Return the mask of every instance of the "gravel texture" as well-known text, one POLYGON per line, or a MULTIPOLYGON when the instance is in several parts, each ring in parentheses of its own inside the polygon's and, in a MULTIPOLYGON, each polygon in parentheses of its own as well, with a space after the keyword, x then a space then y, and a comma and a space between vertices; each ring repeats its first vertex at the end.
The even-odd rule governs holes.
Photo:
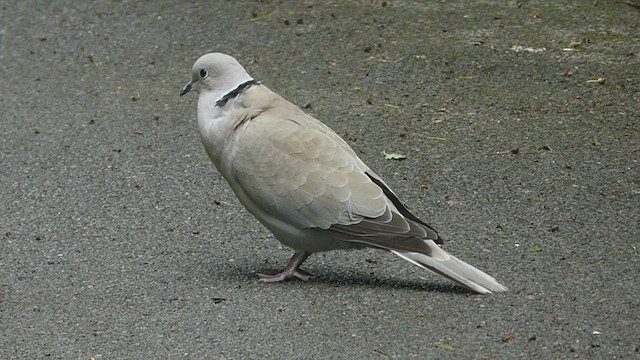
POLYGON ((2 112, 0 150, 0 358, 5 359, 497 359, 638 359, 640 355, 639 293, 640 201, 640 3, 636 1, 308 1, 102 1, 5 1, 0 6, 0 108, 2 112), (315 254, 304 267, 316 276, 309 282, 257 283, 256 272, 279 270, 291 254, 239 204, 204 152, 195 124, 196 96, 177 97, 197 57, 212 50, 234 55, 257 79, 334 128, 396 191, 408 207, 443 234, 446 250, 490 273, 511 289, 507 294, 475 296, 388 253, 372 250, 315 254), (405 160, 384 160, 383 151, 407 155, 405 160))

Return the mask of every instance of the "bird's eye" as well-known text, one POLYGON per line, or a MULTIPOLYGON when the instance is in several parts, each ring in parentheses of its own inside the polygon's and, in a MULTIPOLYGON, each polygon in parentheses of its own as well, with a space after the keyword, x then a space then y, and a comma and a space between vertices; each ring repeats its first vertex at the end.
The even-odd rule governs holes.
POLYGON ((200 77, 204 79, 208 74, 206 70, 205 69, 201 69, 199 75, 200 73, 200 77))

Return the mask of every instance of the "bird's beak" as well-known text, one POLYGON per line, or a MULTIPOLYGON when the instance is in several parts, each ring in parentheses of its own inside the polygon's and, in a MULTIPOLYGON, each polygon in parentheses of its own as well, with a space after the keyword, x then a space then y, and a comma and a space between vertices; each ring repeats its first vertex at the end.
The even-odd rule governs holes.
POLYGON ((193 81, 189 81, 182 89, 180 92, 180 96, 182 96, 186 94, 192 90, 193 88, 193 81))

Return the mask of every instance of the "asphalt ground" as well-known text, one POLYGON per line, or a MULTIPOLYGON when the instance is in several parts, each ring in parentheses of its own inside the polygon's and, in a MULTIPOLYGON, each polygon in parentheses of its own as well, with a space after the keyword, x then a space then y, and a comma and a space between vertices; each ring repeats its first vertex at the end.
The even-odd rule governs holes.
POLYGON ((640 359, 638 254, 640 243, 640 3, 636 1, 327 1, 105 2, 4 0, 0 6, 0 160, 0 359, 410 359, 640 359), (385 179, 413 212, 439 230, 446 241, 444 249, 495 276, 511 292, 487 296, 473 295, 386 252, 371 250, 314 254, 303 267, 316 276, 308 282, 258 283, 256 272, 281 270, 291 253, 243 209, 205 154, 195 125, 196 96, 177 97, 180 89, 189 79, 191 65, 201 54, 216 51, 232 54, 259 80, 341 133, 366 163, 385 179), (386 160, 384 152, 406 154, 405 160, 386 160))

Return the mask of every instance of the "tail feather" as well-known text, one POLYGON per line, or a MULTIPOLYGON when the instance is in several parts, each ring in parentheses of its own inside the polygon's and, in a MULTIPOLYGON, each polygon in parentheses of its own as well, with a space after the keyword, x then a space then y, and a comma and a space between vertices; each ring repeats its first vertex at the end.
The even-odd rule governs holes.
POLYGON ((420 267, 428 269, 449 279, 464 287, 481 294, 485 294, 495 292, 502 292, 507 291, 506 287, 498 283, 494 278, 482 271, 447 253, 434 244, 434 252, 433 256, 428 256, 424 254, 415 252, 409 252, 390 250, 395 254, 408 261, 420 267))

